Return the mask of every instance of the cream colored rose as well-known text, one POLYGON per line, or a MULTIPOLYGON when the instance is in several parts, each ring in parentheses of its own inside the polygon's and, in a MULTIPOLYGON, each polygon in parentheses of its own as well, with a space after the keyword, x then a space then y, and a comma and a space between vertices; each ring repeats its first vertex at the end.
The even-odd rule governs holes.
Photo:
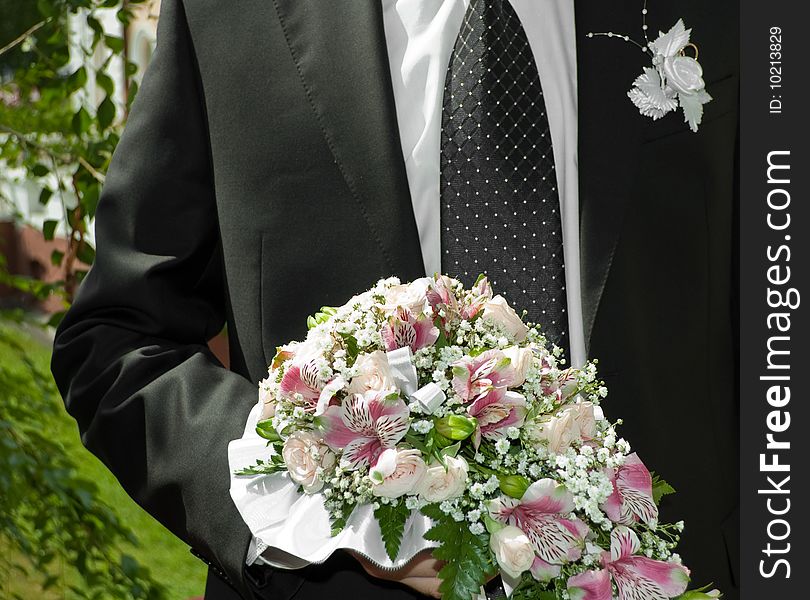
POLYGON ((428 502, 439 502, 459 496, 465 489, 469 467, 465 459, 461 457, 453 457, 445 456, 446 469, 441 463, 435 462, 428 466, 427 470, 418 490, 419 495, 428 502))
POLYGON ((550 449, 556 453, 562 453, 575 441, 579 439, 579 426, 576 417, 576 413, 566 409, 560 416, 554 418, 550 428, 548 440, 550 449))
POLYGON ((368 473, 373 485, 372 491, 374 495, 390 498, 396 498, 415 491, 421 483, 427 471, 427 467, 418 450, 412 449, 401 450, 387 449, 380 456, 375 464, 368 473))
POLYGON ((502 296, 498 295, 490 300, 484 307, 482 318, 502 326, 513 338, 517 343, 525 340, 528 330, 526 326, 518 315, 502 296))
POLYGON ((596 419, 593 402, 581 402, 567 409, 573 412, 579 431, 579 438, 592 439, 596 433, 596 419))
POLYGON ((400 308, 405 308, 415 315, 423 312, 426 306, 426 301, 427 290, 430 282, 430 278, 420 278, 408 284, 395 285, 385 291, 385 301, 383 305, 383 310, 388 313, 393 313, 400 308))
POLYGON ((523 348, 516 346, 511 346, 502 351, 510 360, 515 373, 514 382, 510 387, 518 387, 525 382, 527 372, 533 358, 533 352, 531 348, 523 348))
POLYGON ((534 442, 545 441, 552 452, 562 453, 574 442, 581 439, 592 439, 596 433, 596 419, 595 406, 590 402, 581 402, 569 406, 555 416, 543 418, 534 422, 529 428, 525 435, 534 442))
POLYGON ((523 531, 517 527, 511 525, 507 525, 490 536, 490 546, 502 571, 513 578, 518 578, 524 572, 531 568, 534 561, 535 555, 531 542, 523 531))
POLYGON ((369 390, 380 391, 396 388, 396 382, 390 369, 387 357, 384 352, 378 350, 373 352, 359 355, 354 365, 357 370, 357 375, 351 379, 347 389, 348 394, 358 393, 362 394, 369 390))
POLYGON ((705 84, 702 78, 703 71, 701 65, 694 59, 690 57, 677 55, 665 58, 663 65, 663 70, 669 85, 681 94, 689 95, 694 94, 705 88, 705 84))
POLYGON ((535 422, 534 437, 536 441, 545 441, 549 449, 553 452, 558 454, 564 452, 575 440, 579 439, 579 426, 576 417, 576 413, 566 409, 557 416, 545 417, 535 422))
POLYGON ((322 479, 320 470, 332 469, 335 463, 335 455, 315 433, 307 431, 297 431, 289 436, 285 442, 282 451, 282 456, 292 480, 302 485, 306 493, 311 494, 320 491, 324 483, 322 479))

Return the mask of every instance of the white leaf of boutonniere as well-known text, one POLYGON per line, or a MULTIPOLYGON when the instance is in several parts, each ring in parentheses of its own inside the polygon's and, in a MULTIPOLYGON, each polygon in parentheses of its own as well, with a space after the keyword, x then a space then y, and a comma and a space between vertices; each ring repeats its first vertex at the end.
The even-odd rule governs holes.
POLYGON ((700 123, 703 115, 703 105, 712 100, 712 98, 704 89, 694 95, 680 95, 680 104, 683 110, 685 121, 689 124, 690 128, 693 132, 697 132, 700 123))
POLYGON ((686 29, 682 19, 679 19, 677 23, 667 33, 659 32, 659 36, 652 44, 652 49, 655 54, 665 57, 672 57, 678 55, 687 45, 690 39, 691 29, 686 29))

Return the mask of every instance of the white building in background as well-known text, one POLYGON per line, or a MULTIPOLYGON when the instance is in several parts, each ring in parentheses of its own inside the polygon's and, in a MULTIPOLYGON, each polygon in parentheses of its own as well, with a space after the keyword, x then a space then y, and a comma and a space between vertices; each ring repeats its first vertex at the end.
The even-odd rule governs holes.
MULTIPOLYGON (((26 275, 34 275, 48 280, 60 278, 60 271, 50 266, 50 252, 65 247, 62 203, 56 194, 45 207, 39 201, 41 187, 38 182, 27 180, 25 171, 0 164, 0 198, 6 199, 0 205, 0 237, 0 250, 6 254, 11 272, 26 275), (40 233, 45 220, 54 220, 58 222, 55 242, 45 242, 40 233)), ((105 9, 95 12, 106 34, 125 39, 125 59, 137 64, 138 69, 134 77, 139 83, 155 49, 157 22, 160 0, 151 0, 133 8, 135 17, 126 30, 116 16, 116 9, 105 9)), ((81 64, 80 47, 90 45, 94 33, 86 24, 86 14, 77 14, 69 19, 72 59, 65 69, 67 73, 75 71, 81 64)), ((115 80, 116 119, 125 118, 124 61, 121 57, 113 57, 106 72, 115 80)), ((87 85, 76 96, 76 109, 81 102, 92 114, 95 107, 103 100, 105 92, 96 84, 93 69, 89 69, 87 85)), ((110 54, 99 47, 92 59, 94 65, 101 66, 110 54)), ((63 200, 69 209, 77 201, 70 191, 65 191, 63 200)), ((45 310, 58 310, 58 303, 48 303, 45 310)), ((94 242, 94 232, 90 230, 87 241, 94 242)), ((55 177, 50 187, 56 189, 55 177)))
MULTIPOLYGON (((126 58, 139 66, 135 78, 139 83, 155 49, 157 18, 161 0, 152 0, 134 8, 135 18, 126 30, 115 15, 115 9, 100 10, 96 13, 107 34, 125 39, 126 58)), ((27 181, 23 170, 9 169, 3 164, 4 176, 0 181, 0 196, 10 200, 13 206, 0 202, 0 220, 11 220, 16 212, 22 223, 41 228, 43 221, 51 219, 62 220, 62 206, 55 196, 46 207, 39 204, 40 187, 35 182, 27 181), (6 179, 14 180, 10 184, 6 179)), ((69 20, 74 57, 65 70, 72 73, 81 63, 78 54, 79 43, 88 46, 94 32, 87 26, 84 14, 78 14, 69 20)), ((116 87, 115 102, 117 109, 117 118, 123 118, 125 104, 123 59, 114 56, 107 71, 115 79, 116 87)), ((77 95, 77 102, 82 101, 88 109, 96 106, 103 100, 104 92, 96 84, 93 73, 88 73, 88 81, 83 92, 77 95)), ((93 58, 94 65, 101 66, 109 54, 99 49, 93 58)), ((68 195, 66 201, 69 207, 76 200, 68 195)), ((61 226, 57 231, 57 235, 65 233, 61 226)))

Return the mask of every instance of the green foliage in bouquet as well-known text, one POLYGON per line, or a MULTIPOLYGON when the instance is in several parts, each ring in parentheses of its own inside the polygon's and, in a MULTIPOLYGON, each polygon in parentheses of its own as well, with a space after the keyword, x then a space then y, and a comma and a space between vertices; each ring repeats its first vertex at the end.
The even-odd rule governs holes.
POLYGON ((467 600, 479 593, 482 581, 488 580, 497 573, 497 566, 490 553, 488 536, 484 534, 473 534, 465 522, 459 523, 441 510, 436 503, 422 507, 421 511, 435 523, 432 529, 425 534, 425 539, 441 544, 433 551, 433 557, 446 562, 439 574, 442 581, 440 588, 443 600, 467 600))
POLYGON ((379 523, 384 544, 389 557, 393 562, 397 558, 399 551, 404 530, 407 521, 411 514, 411 510, 406 507, 404 503, 398 503, 380 504, 378 508, 374 511, 374 515, 379 523))

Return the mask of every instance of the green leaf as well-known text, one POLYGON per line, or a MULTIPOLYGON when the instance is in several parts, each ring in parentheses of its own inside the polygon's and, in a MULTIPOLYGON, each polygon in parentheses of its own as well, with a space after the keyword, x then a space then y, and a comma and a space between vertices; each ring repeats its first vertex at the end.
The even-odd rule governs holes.
POLYGON ((92 265, 95 259, 95 249, 88 243, 85 240, 79 247, 76 255, 79 260, 87 265, 92 265))
POLYGON ((443 600, 467 600, 479 593, 481 587, 497 570, 489 548, 489 537, 486 533, 477 535, 470 532, 467 521, 457 522, 442 512, 436 503, 423 507, 422 512, 434 521, 434 525, 424 536, 425 540, 436 541, 441 544, 433 551, 433 557, 446 562, 438 574, 442 582, 439 588, 442 594, 443 600))
POLYGON ((506 495, 516 499, 521 499, 526 491, 530 484, 529 480, 519 475, 499 475, 499 488, 506 495))
POLYGON ((85 67, 81 66, 69 76, 69 82, 72 90, 82 89, 87 83, 87 71, 85 67))
POLYGON ((256 431, 258 435, 267 440, 273 442, 281 440, 281 438, 273 426, 271 418, 257 422, 256 431))
POLYGON ((677 597, 675 600, 717 600, 723 597, 722 594, 718 595, 719 591, 713 590, 713 584, 710 583, 699 588, 687 591, 683 594, 677 597))
POLYGON ((114 91, 114 83, 111 77, 102 71, 97 71, 96 76, 96 83, 101 89, 105 91, 108 96, 113 95, 114 91))
POLYGON ((104 38, 105 43, 114 53, 118 54, 122 52, 124 48, 124 42, 122 38, 114 36, 109 35, 105 35, 104 38))
POLYGON ((461 442, 455 442, 457 443, 442 448, 440 453, 444 456, 456 457, 459 451, 461 446, 461 442))
POLYGON ((436 317, 434 320, 434 324, 439 331, 439 336, 437 340, 434 344, 434 346, 439 349, 450 344, 446 336, 441 319, 441 317, 436 317))
POLYGON ((36 163, 30 170, 31 174, 37 177, 44 177, 50 172, 48 168, 44 165, 40 163, 36 163))
POLYGON ((81 107, 72 117, 71 125, 73 130, 76 135, 81 135, 87 132, 93 119, 84 107, 81 107))
POLYGON ((92 219, 94 217, 98 204, 100 192, 100 186, 97 181, 87 187, 81 194, 81 204, 85 211, 88 217, 92 219))
POLYGON ((411 510, 406 507, 404 501, 394 504, 381 504, 374 514, 380 525, 382 536, 388 556, 393 562, 397 558, 406 522, 411 514, 411 510))
POLYGON ((676 493, 676 490, 670 485, 656 474, 653 473, 652 484, 652 493, 655 504, 658 505, 663 496, 676 493))
POLYGON ((342 517, 336 518, 330 514, 331 522, 331 535, 334 536, 341 532, 345 527, 348 520, 355 508, 357 504, 348 504, 343 506, 343 512, 342 517))
POLYGON ((234 471, 234 475, 239 476, 245 476, 268 475, 286 471, 286 466, 281 457, 277 455, 273 455, 268 462, 261 459, 257 459, 253 466, 246 467, 242 469, 234 471))
POLYGON ((64 252, 57 250, 53 250, 51 254, 51 263, 55 266, 60 266, 64 257, 64 252))
POLYGON ((42 205, 46 205, 52 196, 54 192, 49 188, 46 187, 41 190, 39 198, 39 203, 42 205))
POLYGON ((43 235, 45 240, 53 240, 54 236, 55 230, 58 224, 58 220, 46 220, 43 224, 43 235))
POLYGON ((343 340, 346 345, 347 352, 350 359, 353 360, 358 356, 359 352, 359 348, 357 344, 357 340, 351 334, 341 333, 340 334, 343 340))
POLYGON ((108 94, 97 108, 97 116, 100 128, 105 129, 111 125, 114 119, 116 111, 114 104, 108 94))
POLYGON ((103 27, 98 19, 94 16, 88 14, 86 21, 88 25, 96 34, 101 35, 103 34, 103 27))
POLYGON ((435 428, 438 433, 451 440, 458 441, 464 440, 474 433, 478 424, 476 417, 466 417, 462 415, 451 414, 435 420, 435 428))
POLYGON ((490 535, 492 535, 501 529, 505 528, 505 524, 499 522, 495 520, 485 511, 482 516, 485 524, 486 528, 490 535))
POLYGON ((128 90, 127 105, 127 109, 130 109, 138 91, 138 85, 137 81, 133 80, 130 83, 128 90))

